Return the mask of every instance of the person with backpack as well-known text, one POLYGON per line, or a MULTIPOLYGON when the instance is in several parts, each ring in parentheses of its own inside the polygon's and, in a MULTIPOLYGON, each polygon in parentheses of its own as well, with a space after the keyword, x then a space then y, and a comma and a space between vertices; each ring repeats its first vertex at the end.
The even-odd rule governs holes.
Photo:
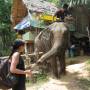
POLYGON ((11 55, 9 56, 10 68, 10 73, 14 75, 17 75, 15 76, 19 79, 18 80, 16 84, 13 88, 12 86, 12 90, 26 90, 25 83, 26 74, 29 76, 33 75, 32 74, 31 70, 25 70, 24 60, 22 59, 21 55, 24 51, 24 47, 25 43, 23 40, 16 40, 13 45, 11 55))

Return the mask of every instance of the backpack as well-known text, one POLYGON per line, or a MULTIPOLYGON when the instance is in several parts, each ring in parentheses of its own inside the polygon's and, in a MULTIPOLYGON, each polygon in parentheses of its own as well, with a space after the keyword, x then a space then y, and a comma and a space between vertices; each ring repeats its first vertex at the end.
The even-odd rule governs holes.
POLYGON ((11 88, 17 83, 18 79, 16 75, 10 73, 10 65, 11 65, 9 61, 7 60, 9 59, 4 59, 6 60, 0 60, 0 89, 10 89, 11 88))

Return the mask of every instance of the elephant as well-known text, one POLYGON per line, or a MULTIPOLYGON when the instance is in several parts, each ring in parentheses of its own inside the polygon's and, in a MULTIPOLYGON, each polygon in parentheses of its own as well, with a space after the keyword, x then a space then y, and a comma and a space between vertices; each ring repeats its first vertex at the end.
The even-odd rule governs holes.
POLYGON ((61 74, 66 74, 66 69, 65 56, 65 52, 67 49, 69 44, 70 38, 69 27, 68 29, 69 24, 73 21, 73 18, 71 16, 67 16, 65 19, 65 22, 55 22, 50 25, 44 30, 39 33, 35 39, 35 49, 34 53, 41 52, 45 53, 39 58, 37 62, 40 63, 44 63, 44 65, 47 65, 43 62, 47 62, 47 63, 49 62, 51 67, 50 68, 50 69, 47 67, 50 71, 51 69, 53 76, 56 76, 54 77, 59 78, 61 74), (59 68, 58 69, 58 64, 61 67, 59 68))

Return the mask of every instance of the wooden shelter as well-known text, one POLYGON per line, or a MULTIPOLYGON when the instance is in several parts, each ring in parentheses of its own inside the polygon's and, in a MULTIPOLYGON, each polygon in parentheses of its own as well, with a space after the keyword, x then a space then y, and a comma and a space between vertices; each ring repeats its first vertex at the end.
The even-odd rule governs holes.
POLYGON ((69 7, 70 7, 72 8, 71 12, 72 10, 72 15, 74 16, 75 20, 75 31, 72 36, 71 38, 73 40, 71 41, 77 44, 76 46, 80 47, 80 49, 83 49, 84 53, 88 54, 89 52, 90 54, 90 0, 70 0, 69 7))
POLYGON ((69 7, 73 7, 74 9, 73 8, 73 13, 72 14, 74 15, 75 19, 75 24, 76 32, 77 32, 84 35, 84 36, 88 37, 87 32, 87 27, 89 27, 89 23, 90 13, 90 0, 70 0, 69 7))
POLYGON ((27 9, 25 5, 23 4, 22 0, 13 0, 13 2, 11 12, 11 21, 13 26, 14 26, 20 22, 27 14, 27 9))

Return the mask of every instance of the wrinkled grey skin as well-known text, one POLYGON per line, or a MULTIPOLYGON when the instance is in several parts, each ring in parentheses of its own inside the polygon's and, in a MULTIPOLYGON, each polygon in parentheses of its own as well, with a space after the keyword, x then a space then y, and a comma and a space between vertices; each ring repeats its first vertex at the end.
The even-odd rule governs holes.
POLYGON ((48 62, 49 59, 51 67, 50 69, 55 77, 59 78, 61 74, 65 74, 66 73, 65 68, 66 67, 65 60, 65 52, 68 47, 69 39, 69 35, 68 24, 67 24, 63 22, 56 22, 54 23, 50 25, 49 25, 47 29, 43 31, 38 34, 35 40, 35 53, 40 52, 44 52, 44 54, 39 58, 38 62, 41 63, 46 62, 44 61, 48 62), (57 60, 58 60, 58 64, 60 65, 60 70, 58 70, 57 60))

